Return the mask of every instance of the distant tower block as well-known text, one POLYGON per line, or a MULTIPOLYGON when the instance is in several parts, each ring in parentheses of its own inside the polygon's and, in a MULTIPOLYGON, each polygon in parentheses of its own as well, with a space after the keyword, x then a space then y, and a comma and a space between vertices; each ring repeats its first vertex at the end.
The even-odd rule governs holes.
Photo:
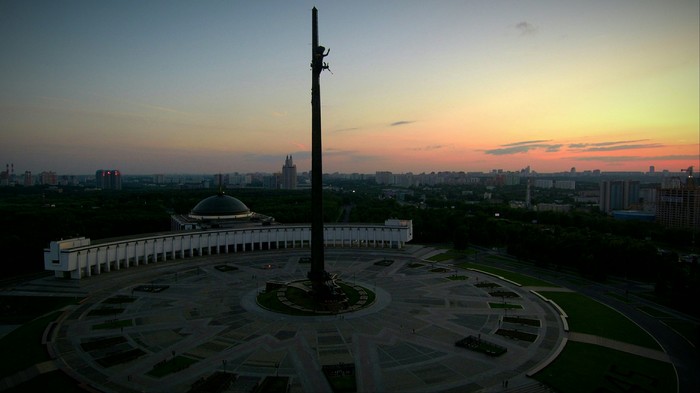
POLYGON ((532 178, 530 177, 528 177, 527 182, 526 192, 526 196, 525 207, 528 209, 532 208, 531 207, 531 188, 532 178))
POLYGON ((297 170, 296 166, 293 162, 292 156, 290 155, 286 157, 284 166, 282 168, 282 188, 285 189, 292 189, 292 190, 297 188, 297 170))

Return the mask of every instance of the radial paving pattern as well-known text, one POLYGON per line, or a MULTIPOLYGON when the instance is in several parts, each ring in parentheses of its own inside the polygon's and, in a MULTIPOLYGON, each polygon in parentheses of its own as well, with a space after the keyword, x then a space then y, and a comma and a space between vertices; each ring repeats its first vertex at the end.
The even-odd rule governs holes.
POLYGON ((198 380, 221 370, 238 374, 229 391, 246 391, 269 375, 287 377, 293 391, 330 391, 330 385, 321 370, 326 365, 354 365, 358 391, 476 391, 500 386, 505 379, 523 379, 525 374, 550 356, 564 336, 559 321, 551 308, 527 290, 469 270, 456 272, 467 279, 449 280, 456 270, 438 268, 422 260, 432 249, 413 246, 405 250, 326 250, 326 270, 339 273, 346 282, 359 284, 377 293, 376 303, 357 312, 330 316, 298 317, 270 312, 255 304, 256 293, 264 288, 265 280, 297 280, 304 277, 310 266, 299 262, 300 257, 308 256, 308 250, 233 254, 172 262, 105 274, 85 280, 80 284, 92 294, 85 303, 70 310, 59 324, 52 348, 76 377, 105 391, 135 390, 185 392, 198 380), (455 346, 455 342, 470 334, 508 349, 504 356, 494 357, 455 346), (475 285, 491 282, 516 295, 510 298, 492 297, 493 288, 475 285), (500 330, 528 333, 535 341, 517 340, 495 333, 500 330), (534 326, 502 321, 505 315, 515 315, 539 322, 534 326), (505 302, 519 309, 492 308, 505 302))

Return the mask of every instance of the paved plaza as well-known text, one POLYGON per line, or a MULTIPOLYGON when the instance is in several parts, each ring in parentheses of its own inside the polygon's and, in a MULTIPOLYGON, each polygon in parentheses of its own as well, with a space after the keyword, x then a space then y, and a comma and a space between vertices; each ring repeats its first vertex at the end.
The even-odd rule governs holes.
POLYGON ((89 385, 104 392, 140 391, 187 392, 196 381, 222 371, 238 375, 228 392, 249 391, 267 376, 287 376, 291 392, 318 392, 331 390, 321 366, 354 364, 358 392, 501 391, 507 379, 510 389, 521 387, 536 390, 537 382, 525 375, 550 359, 565 338, 562 323, 554 309, 527 289, 479 272, 431 263, 426 258, 442 251, 413 245, 403 250, 351 249, 327 249, 325 270, 338 274, 347 283, 363 287, 377 294, 374 304, 355 312, 324 316, 290 316, 259 308, 255 300, 267 280, 292 281, 304 278, 310 267, 299 260, 310 255, 306 249, 227 254, 166 262, 95 276, 70 284, 89 295, 80 305, 69 307, 47 337, 58 367, 89 385), (455 346, 455 342, 471 335, 508 349, 504 356, 494 357, 455 346), (154 376, 156 367, 175 358, 186 361, 187 367, 177 372, 154 376), (534 342, 512 339, 495 333, 498 329, 516 330, 534 335, 534 342), (476 285, 490 282, 518 296, 506 299, 488 294, 494 289, 476 285), (540 321, 537 327, 502 321, 505 314, 540 321), (515 309, 492 308, 505 301, 523 308, 515 309), (448 278, 454 274, 467 278, 458 280, 448 278))

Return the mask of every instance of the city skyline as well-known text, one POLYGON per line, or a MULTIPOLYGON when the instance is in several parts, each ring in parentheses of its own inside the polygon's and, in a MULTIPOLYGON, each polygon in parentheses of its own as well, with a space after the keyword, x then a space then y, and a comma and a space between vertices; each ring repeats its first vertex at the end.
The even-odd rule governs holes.
POLYGON ((62 174, 83 174, 104 167, 120 169, 124 174, 254 172, 278 172, 281 157, 293 155, 300 172, 310 170, 311 118, 309 64, 310 9, 316 4, 323 33, 320 44, 331 49, 330 73, 324 75, 323 98, 324 173, 404 172, 517 170, 529 166, 540 173, 570 170, 645 171, 651 166, 675 172, 690 166, 700 167, 699 118, 700 19, 697 1, 588 3, 533 2, 389 1, 340 4, 320 1, 250 3, 226 2, 183 3, 169 2, 7 2, 0 3, 0 47, 6 60, 0 63, 0 161, 15 164, 15 173, 53 171, 62 174))

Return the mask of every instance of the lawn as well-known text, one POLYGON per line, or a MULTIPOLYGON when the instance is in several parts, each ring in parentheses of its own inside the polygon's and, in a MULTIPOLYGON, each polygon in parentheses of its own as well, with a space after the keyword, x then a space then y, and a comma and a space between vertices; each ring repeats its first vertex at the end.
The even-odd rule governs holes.
POLYGON ((92 326, 93 329, 114 329, 126 327, 129 327, 133 325, 133 320, 131 319, 126 319, 124 320, 113 320, 98 324, 92 326))
POLYGON ((483 259, 487 260, 491 260, 509 264, 511 265, 515 265, 517 263, 510 258, 505 257, 496 255, 488 255, 483 259))
POLYGON ((534 375, 535 379, 549 386, 555 390, 568 393, 613 392, 623 391, 628 392, 653 392, 663 393, 676 391, 676 376, 672 364, 638 356, 596 345, 569 341, 564 349, 554 362, 541 371, 534 375))
POLYGON ((569 326, 571 331, 590 334, 637 345, 660 350, 658 343, 647 333, 623 315, 611 308, 581 294, 570 292, 551 292, 539 291, 542 295, 556 302, 567 313, 569 326))
POLYGON ((84 393, 87 391, 80 387, 76 381, 60 370, 56 370, 47 373, 41 374, 32 379, 29 380, 14 387, 3 391, 5 393, 14 393, 37 392, 46 391, 50 385, 52 392, 73 393, 84 393))
POLYGON ((114 296, 104 300, 102 303, 107 304, 117 304, 128 303, 132 303, 137 299, 131 296, 121 295, 117 295, 119 296, 114 296))
POLYGON ((637 307, 637 309, 643 312, 656 318, 674 318, 673 315, 664 312, 652 307, 646 306, 639 306, 641 307, 637 307))
POLYGON ((9 333, 0 340, 0 353, 5 354, 12 354, 12 356, 0 356, 0 378, 7 377, 38 363, 50 360, 49 356, 41 342, 43 333, 49 323, 55 320, 60 314, 60 312, 56 312, 49 315, 36 319, 21 326, 9 333))
POLYGON ((443 252, 445 253, 436 254, 426 259, 433 262, 443 262, 449 260, 460 258, 464 257, 467 254, 463 253, 454 251, 443 252))
POLYGON ((476 337, 471 335, 469 336, 457 341, 455 344, 456 346, 464 348, 489 355, 490 356, 501 356, 507 352, 507 348, 481 339, 480 336, 476 337))
POLYGON ((700 326, 696 323, 684 320, 676 319, 670 319, 662 321, 693 344, 696 348, 700 346, 700 326))
POLYGON ((499 309, 520 309, 524 308, 520 305, 518 304, 502 303, 498 303, 490 302, 488 303, 490 307, 490 308, 499 309))
MULTIPOLYGON (((279 301, 277 297, 276 291, 271 291, 262 293, 257 296, 257 302, 261 307, 278 312, 290 315, 297 315, 299 316, 316 315, 312 312, 305 312, 292 307, 287 306, 279 301)), ((289 290, 287 293, 288 297, 290 295, 289 290)))
POLYGON ((618 300, 625 303, 630 304, 631 302, 627 296, 613 292, 606 292, 605 295, 608 296, 609 296, 618 300))
POLYGON ((32 320, 39 317, 44 314, 71 304, 77 304, 80 299, 76 297, 54 297, 32 296, 0 296, 0 309, 3 310, 0 314, 0 323, 5 324, 21 324, 32 320))
POLYGON ((103 367, 112 367, 121 364, 130 362, 146 354, 144 351, 138 348, 133 348, 119 352, 113 353, 98 359, 95 361, 103 367))
MULTIPOLYGON (((267 309, 285 314, 303 316, 318 315, 315 311, 303 311, 286 305, 279 301, 275 290, 257 295, 257 300, 258 304, 267 309)), ((311 310, 315 310, 318 306, 318 302, 311 296, 301 289, 289 286, 286 291, 286 296, 289 301, 301 307, 311 310)), ((338 281, 338 284, 343 290, 348 298, 348 305, 352 306, 360 301, 360 294, 354 287, 338 281)), ((363 288, 367 296, 366 306, 371 305, 374 301, 376 297, 375 293, 366 288, 363 288)))
POLYGON ((236 271, 238 270, 238 267, 229 265, 218 265, 214 268, 221 272, 225 272, 236 271))
POLYGON ((540 321, 541 320, 535 319, 524 318, 519 316, 514 316, 516 317, 505 317, 503 318, 503 322, 514 323, 522 324, 523 325, 534 326, 538 327, 541 326, 540 321))
POLYGON ((538 335, 520 331, 512 329, 498 329, 495 333, 499 335, 507 337, 518 340, 533 342, 538 338, 538 335))
POLYGON ((155 365, 152 370, 147 373, 149 375, 157 378, 186 369, 191 365, 197 362, 197 360, 188 357, 182 356, 177 356, 167 361, 163 361, 155 365))
POLYGON ((465 269, 476 269, 500 276, 512 281, 516 282, 524 286, 549 287, 557 287, 555 284, 526 275, 492 267, 485 265, 467 262, 456 265, 465 269))
POLYGON ((289 377, 285 376, 266 376, 263 380, 252 392, 259 393, 286 392, 289 388, 289 377))
POLYGON ((337 365, 326 365, 322 366, 322 371, 331 386, 332 391, 335 393, 349 393, 357 391, 355 368, 354 364, 339 364, 337 365))
POLYGON ((121 308, 111 307, 101 307, 103 308, 94 309, 89 311, 87 315, 90 316, 115 316, 123 312, 126 309, 119 307, 121 308))

